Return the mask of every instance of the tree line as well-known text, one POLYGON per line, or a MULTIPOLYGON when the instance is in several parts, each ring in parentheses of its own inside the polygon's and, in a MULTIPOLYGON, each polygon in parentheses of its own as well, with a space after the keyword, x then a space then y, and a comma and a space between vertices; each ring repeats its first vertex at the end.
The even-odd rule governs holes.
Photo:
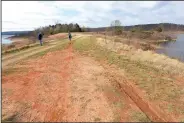
POLYGON ((169 23, 153 24, 138 25, 130 26, 122 26, 120 21, 119 20, 116 20, 112 21, 109 27, 93 28, 80 27, 79 24, 75 23, 75 24, 72 23, 68 24, 64 24, 56 23, 55 25, 43 26, 45 27, 40 27, 34 30, 29 32, 30 33, 19 34, 15 36, 35 36, 40 32, 44 33, 46 35, 51 35, 59 33, 68 32, 68 31, 73 32, 93 32, 108 31, 112 31, 114 35, 115 34, 121 34, 123 30, 124 31, 138 32, 147 31, 155 31, 159 32, 171 30, 171 31, 176 30, 184 30, 184 25, 174 24, 169 23))
MULTIPOLYGON (((128 26, 123 26, 120 24, 121 25, 117 27, 120 28, 125 31, 139 32, 142 31, 156 31, 160 32, 165 31, 184 31, 184 25, 180 24, 164 23, 161 23, 157 24, 143 24, 128 26)), ((89 28, 87 29, 91 32, 95 32, 106 31, 106 28, 110 28, 108 29, 112 31, 114 27, 112 25, 116 24, 115 23, 115 21, 114 21, 109 25, 111 26, 105 27, 93 28, 89 28)), ((117 24, 119 23, 116 19, 117 24)))
POLYGON ((67 31, 74 32, 82 32, 83 31, 80 26, 76 23, 76 24, 71 23, 69 24, 62 24, 58 23, 54 25, 44 26, 46 27, 41 27, 37 29, 34 30, 36 33, 41 32, 47 35, 49 35, 65 32, 69 32, 67 31))
POLYGON ((27 34, 19 34, 16 36, 34 36, 38 35, 39 32, 43 33, 45 35, 51 35, 59 33, 64 33, 65 31, 65 33, 69 31, 72 32, 84 32, 86 30, 84 26, 82 29, 79 25, 80 24, 75 23, 77 24, 69 23, 71 24, 64 24, 56 23, 55 25, 51 25, 42 27, 40 27, 32 31, 31 31, 27 34))

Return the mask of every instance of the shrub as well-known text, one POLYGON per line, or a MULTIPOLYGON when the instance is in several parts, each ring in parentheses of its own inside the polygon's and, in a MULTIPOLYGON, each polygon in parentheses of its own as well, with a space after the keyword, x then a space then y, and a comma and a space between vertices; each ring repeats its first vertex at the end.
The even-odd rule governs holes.
POLYGON ((163 31, 161 27, 157 27, 156 30, 158 32, 162 32, 163 31))
POLYGON ((9 49, 15 48, 15 44, 10 44, 6 47, 9 49))
POLYGON ((141 49, 145 51, 150 50, 154 50, 154 47, 149 44, 141 44, 141 49))
POLYGON ((113 28, 113 33, 117 35, 118 35, 122 34, 123 28, 121 25, 121 22, 118 20, 116 20, 111 23, 112 30, 113 28))
POLYGON ((167 40, 171 41, 173 39, 169 36, 167 36, 166 35, 165 40, 167 40))

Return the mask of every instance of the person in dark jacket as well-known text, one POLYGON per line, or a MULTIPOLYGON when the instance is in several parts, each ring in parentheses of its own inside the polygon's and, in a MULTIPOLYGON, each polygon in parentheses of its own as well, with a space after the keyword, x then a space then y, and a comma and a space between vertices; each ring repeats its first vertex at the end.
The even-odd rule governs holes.
POLYGON ((40 42, 41 47, 43 44, 42 40, 43 36, 43 35, 44 34, 40 33, 39 32, 38 39, 40 42))
POLYGON ((71 33, 70 32, 68 33, 69 39, 71 42, 72 37, 71 33))

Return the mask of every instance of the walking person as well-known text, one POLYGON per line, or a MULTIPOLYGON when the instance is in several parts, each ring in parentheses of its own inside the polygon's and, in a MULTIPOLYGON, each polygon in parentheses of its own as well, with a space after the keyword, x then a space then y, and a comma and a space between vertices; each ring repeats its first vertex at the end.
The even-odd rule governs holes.
POLYGON ((43 36, 43 35, 44 34, 40 33, 39 32, 38 39, 40 42, 41 47, 43 44, 42 40, 43 36))
POLYGON ((70 42, 71 42, 72 36, 70 32, 70 30, 68 34, 69 38, 70 42))

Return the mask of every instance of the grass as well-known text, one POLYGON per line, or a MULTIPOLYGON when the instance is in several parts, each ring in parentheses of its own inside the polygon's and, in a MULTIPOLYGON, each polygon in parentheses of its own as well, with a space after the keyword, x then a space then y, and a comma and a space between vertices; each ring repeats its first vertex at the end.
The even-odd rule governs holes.
POLYGON ((76 41, 74 44, 74 48, 80 52, 84 52, 89 53, 98 60, 104 60, 108 61, 109 64, 114 64, 125 70, 126 70, 127 76, 131 76, 130 77, 135 79, 138 80, 136 84, 137 84, 142 88, 146 90, 148 94, 151 94, 149 96, 153 97, 153 99, 160 98, 165 99, 169 97, 169 98, 173 98, 177 97, 180 93, 183 94, 180 90, 182 89, 176 85, 171 78, 171 80, 169 80, 163 76, 167 74, 166 72, 152 66, 151 65, 149 62, 146 64, 143 62, 139 61, 135 61, 131 60, 128 56, 119 55, 116 53, 112 51, 106 49, 100 46, 95 45, 95 38, 91 39, 91 42, 89 38, 90 37, 76 41), (155 91, 160 93, 151 93, 155 91), (158 87, 154 88, 152 88, 156 85, 158 87))
POLYGON ((138 85, 141 89, 145 90, 146 94, 146 98, 150 100, 155 100, 166 101, 170 102, 171 100, 175 100, 177 101, 184 93, 182 90, 183 88, 175 83, 174 79, 168 77, 169 73, 153 66, 150 62, 144 62, 137 60, 131 60, 129 56, 125 55, 120 55, 115 52, 109 50, 96 44, 96 38, 94 37, 87 37, 76 41, 73 45, 75 50, 80 52, 83 54, 94 57, 96 60, 100 60, 107 61, 109 65, 110 64, 114 64, 121 68, 125 70, 125 75, 129 77, 126 77, 135 83, 134 84, 138 85))
POLYGON ((58 45, 50 49, 44 50, 46 51, 39 52, 33 55, 28 58, 28 59, 32 58, 30 59, 37 58, 43 56, 49 52, 51 52, 65 49, 68 44, 68 43, 69 42, 64 40, 62 43, 58 43, 55 45, 58 45))
POLYGON ((113 103, 111 103, 112 106, 117 108, 120 109, 124 108, 125 104, 123 102, 123 97, 121 91, 115 88, 116 87, 111 87, 105 86, 101 89, 104 89, 102 90, 110 93, 112 94, 113 101, 112 99, 109 100, 113 103))
POLYGON ((102 121, 100 120, 102 119, 98 117, 94 119, 94 122, 102 121))
POLYGON ((168 110, 169 112, 173 112, 174 108, 172 104, 169 104, 168 106, 168 110))
POLYGON ((28 70, 24 68, 19 68, 9 67, 9 68, 2 70, 2 76, 8 75, 18 72, 20 73, 25 72, 28 70))
POLYGON ((132 111, 131 118, 134 122, 151 122, 149 118, 143 113, 140 111, 132 111))
POLYGON ((159 46, 156 46, 151 44, 150 46, 148 42, 148 44, 141 41, 132 40, 130 44, 129 42, 129 45, 124 45, 128 43, 122 42, 123 43, 115 42, 114 41, 109 39, 108 42, 102 41, 103 39, 100 41, 98 37, 97 41, 98 39, 97 43, 103 47, 105 47, 112 50, 117 52, 124 53, 124 55, 126 55, 137 61, 139 60, 146 63, 149 61, 153 63, 151 65, 161 69, 168 72, 173 73, 177 75, 180 74, 180 75, 184 75, 184 64, 180 62, 179 61, 179 60, 170 59, 168 56, 163 55, 154 53, 155 52, 149 50, 153 50, 159 46), (145 50, 148 50, 147 52, 143 51, 145 50))
POLYGON ((180 122, 184 122, 184 118, 183 117, 180 121, 180 122))
POLYGON ((114 115, 113 122, 120 122, 121 120, 121 113, 117 113, 117 112, 121 112, 123 109, 124 108, 125 108, 127 104, 125 103, 124 102, 124 98, 121 91, 119 89, 115 89, 117 88, 113 86, 116 86, 114 85, 110 86, 102 86, 102 88, 101 88, 103 92, 107 94, 106 98, 108 101, 111 107, 113 107, 113 113, 114 115))
MULTIPOLYGON (((68 43, 68 39, 63 39, 65 40, 61 39, 60 40, 58 39, 52 42, 49 42, 45 43, 44 47, 45 46, 48 47, 48 48, 44 50, 36 53, 32 55, 31 55, 28 57, 24 58, 20 61, 17 61, 16 64, 18 63, 22 64, 23 61, 27 59, 27 60, 31 58, 32 59, 40 57, 48 53, 49 52, 57 51, 58 50, 62 50, 66 47, 68 43), (54 47, 50 47, 49 49, 49 46, 53 46, 54 47)), ((19 50, 22 51, 18 54, 12 54, 12 57, 6 58, 6 60, 10 59, 15 58, 22 55, 26 55, 26 53, 28 53, 32 51, 33 51, 32 48, 29 50, 25 50, 27 51, 21 52, 24 50, 19 50)), ((77 37, 76 37, 72 40, 76 40, 77 37)), ((39 46, 38 49, 39 49, 43 48, 39 46)), ((37 49, 36 47, 35 51, 37 49)), ((14 64, 13 62, 12 64, 14 64)))
MULTIPOLYGON (((35 44, 31 44, 27 45, 17 48, 10 49, 3 52, 2 51, 2 55, 6 55, 12 53, 14 53, 26 50, 27 49, 35 47, 39 47, 41 45, 38 43, 33 43, 35 44)), ((49 42, 44 42, 43 46, 44 44, 44 46, 51 45, 53 44, 49 42)), ((55 42, 57 42, 62 41, 60 39, 56 39, 55 42)), ((66 40, 65 38, 63 41, 66 40)))
MULTIPOLYGON (((131 60, 129 56, 124 55, 120 55, 115 52, 109 50, 96 44, 96 38, 91 36, 87 37, 84 37, 77 40, 73 43, 73 48, 77 51, 83 54, 88 55, 93 57, 97 60, 102 60, 106 61, 110 64, 114 64, 121 68, 125 70, 125 74, 130 80, 134 81, 136 85, 137 85, 146 92, 146 96, 151 100, 167 101, 176 100, 182 95, 184 94, 184 91, 181 90, 184 88, 177 86, 173 79, 168 79, 167 74, 166 72, 154 67, 153 66, 150 62, 146 62, 131 60)), ((65 42, 59 43, 53 48, 36 54, 28 58, 36 58, 40 56, 42 56, 49 52, 63 49, 67 46, 68 42, 67 41, 65 42)), ((132 115, 137 118, 141 121, 146 120, 145 116, 139 113, 136 113, 132 115)), ((176 111, 184 114, 184 112, 181 111, 182 109, 176 111)), ((13 69, 6 73, 11 73, 11 71, 17 71, 13 69)), ((121 106, 118 104, 117 102, 117 106, 121 106)))
MULTIPOLYGON (((26 58, 25 58, 22 60, 12 64, 11 66, 9 65, 10 67, 7 68, 2 70, 2 74, 3 76, 5 75, 9 75, 17 72, 21 73, 19 72, 26 72, 26 69, 22 68, 15 68, 13 64, 25 64, 23 63, 24 61, 25 60, 32 59, 40 57, 48 53, 49 52, 55 51, 58 50, 62 50, 67 46, 68 42, 69 41, 63 40, 61 41, 63 42, 58 42, 62 40, 57 40, 57 43, 53 45, 57 45, 56 46, 51 48, 52 49, 47 49, 47 50, 39 52, 26 58)), ((23 55, 28 52, 19 52, 22 54, 18 54, 13 56, 7 59, 15 58, 19 56, 23 55)), ((50 43, 47 43, 46 46, 51 45, 50 43)), ((23 51, 22 49, 21 51, 23 51)))
POLYGON ((2 54, 2 55, 6 55, 10 53, 14 53, 22 51, 27 49, 30 48, 39 46, 41 44, 33 44, 31 45, 26 45, 19 48, 12 49, 4 51, 2 54))
POLYGON ((11 89, 6 88, 5 90, 5 87, 2 91, 3 95, 6 94, 7 96, 11 96, 13 94, 13 90, 11 89))
POLYGON ((16 118, 17 114, 13 114, 15 115, 12 115, 8 117, 2 119, 1 121, 4 122, 16 122, 16 118))

